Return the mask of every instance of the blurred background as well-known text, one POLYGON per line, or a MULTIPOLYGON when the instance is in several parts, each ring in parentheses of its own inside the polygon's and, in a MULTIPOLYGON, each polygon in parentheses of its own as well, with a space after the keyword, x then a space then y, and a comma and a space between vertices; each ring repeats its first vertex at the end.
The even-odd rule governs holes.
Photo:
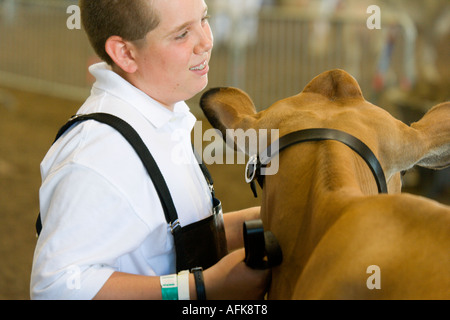
MULTIPOLYGON (((299 93, 312 78, 324 71, 340 67, 356 77, 367 100, 382 107, 407 124, 418 120, 431 106, 450 99, 450 0, 440 0, 206 0, 212 16, 211 23, 215 37, 215 47, 211 64, 209 87, 224 86, 236 86, 248 92, 260 111, 282 98, 299 93), (369 5, 377 5, 381 10, 381 29, 369 29, 366 22, 373 13, 366 13, 369 5)), ((38 193, 41 181, 39 165, 51 144, 58 129, 81 105, 88 96, 93 79, 88 72, 88 66, 98 61, 90 46, 82 29, 69 29, 67 23, 73 12, 66 9, 79 3, 75 0, 0 0, 0 299, 29 299, 29 283, 32 257, 36 240, 34 225, 39 209, 38 193)), ((244 181, 244 165, 210 165, 217 192, 223 203, 225 212, 259 204, 244 181)), ((437 172, 421 169, 412 169, 405 177, 405 191, 423 195, 450 205, 449 169, 437 172)), ((193 113, 202 121, 203 116, 198 105, 199 95, 188 102, 193 113)), ((203 130, 210 128, 205 120, 203 130)))

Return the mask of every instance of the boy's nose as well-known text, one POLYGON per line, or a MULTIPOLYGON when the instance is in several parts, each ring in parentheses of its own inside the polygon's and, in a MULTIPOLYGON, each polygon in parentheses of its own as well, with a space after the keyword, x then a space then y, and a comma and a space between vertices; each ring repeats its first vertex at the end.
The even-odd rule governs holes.
POLYGON ((202 54, 211 51, 213 47, 213 37, 212 33, 208 27, 208 30, 202 30, 198 44, 195 48, 195 54, 202 54))

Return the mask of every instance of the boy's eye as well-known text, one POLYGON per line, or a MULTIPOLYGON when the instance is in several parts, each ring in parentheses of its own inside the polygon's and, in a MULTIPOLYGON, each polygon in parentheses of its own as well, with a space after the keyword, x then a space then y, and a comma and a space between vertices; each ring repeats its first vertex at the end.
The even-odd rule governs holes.
POLYGON ((188 32, 187 30, 175 38, 178 40, 183 39, 187 36, 188 32))
MULTIPOLYGON (((189 30, 187 30, 182 33, 183 34, 178 35, 175 39, 177 40, 181 40, 187 37, 188 33, 189 35, 189 30)), ((203 17, 201 21, 202 25, 203 25, 210 19, 210 15, 205 15, 207 16, 203 17)))
POLYGON ((202 22, 206 22, 212 17, 210 15, 206 15, 202 20, 202 22))

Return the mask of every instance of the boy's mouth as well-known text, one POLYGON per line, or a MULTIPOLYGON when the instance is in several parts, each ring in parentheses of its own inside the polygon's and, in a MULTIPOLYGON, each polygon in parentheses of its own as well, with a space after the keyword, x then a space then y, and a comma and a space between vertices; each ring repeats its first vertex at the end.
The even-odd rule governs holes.
POLYGON ((189 70, 194 71, 201 71, 205 69, 207 65, 208 61, 206 59, 205 61, 198 65, 190 68, 189 70))

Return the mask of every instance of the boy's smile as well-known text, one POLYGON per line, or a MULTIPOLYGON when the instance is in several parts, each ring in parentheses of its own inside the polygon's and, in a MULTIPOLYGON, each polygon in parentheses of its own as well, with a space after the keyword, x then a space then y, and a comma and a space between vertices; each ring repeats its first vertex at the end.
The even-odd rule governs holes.
POLYGON ((189 69, 190 70, 200 76, 202 76, 207 75, 209 71, 209 67, 208 60, 205 60, 205 61, 198 65, 189 69))

